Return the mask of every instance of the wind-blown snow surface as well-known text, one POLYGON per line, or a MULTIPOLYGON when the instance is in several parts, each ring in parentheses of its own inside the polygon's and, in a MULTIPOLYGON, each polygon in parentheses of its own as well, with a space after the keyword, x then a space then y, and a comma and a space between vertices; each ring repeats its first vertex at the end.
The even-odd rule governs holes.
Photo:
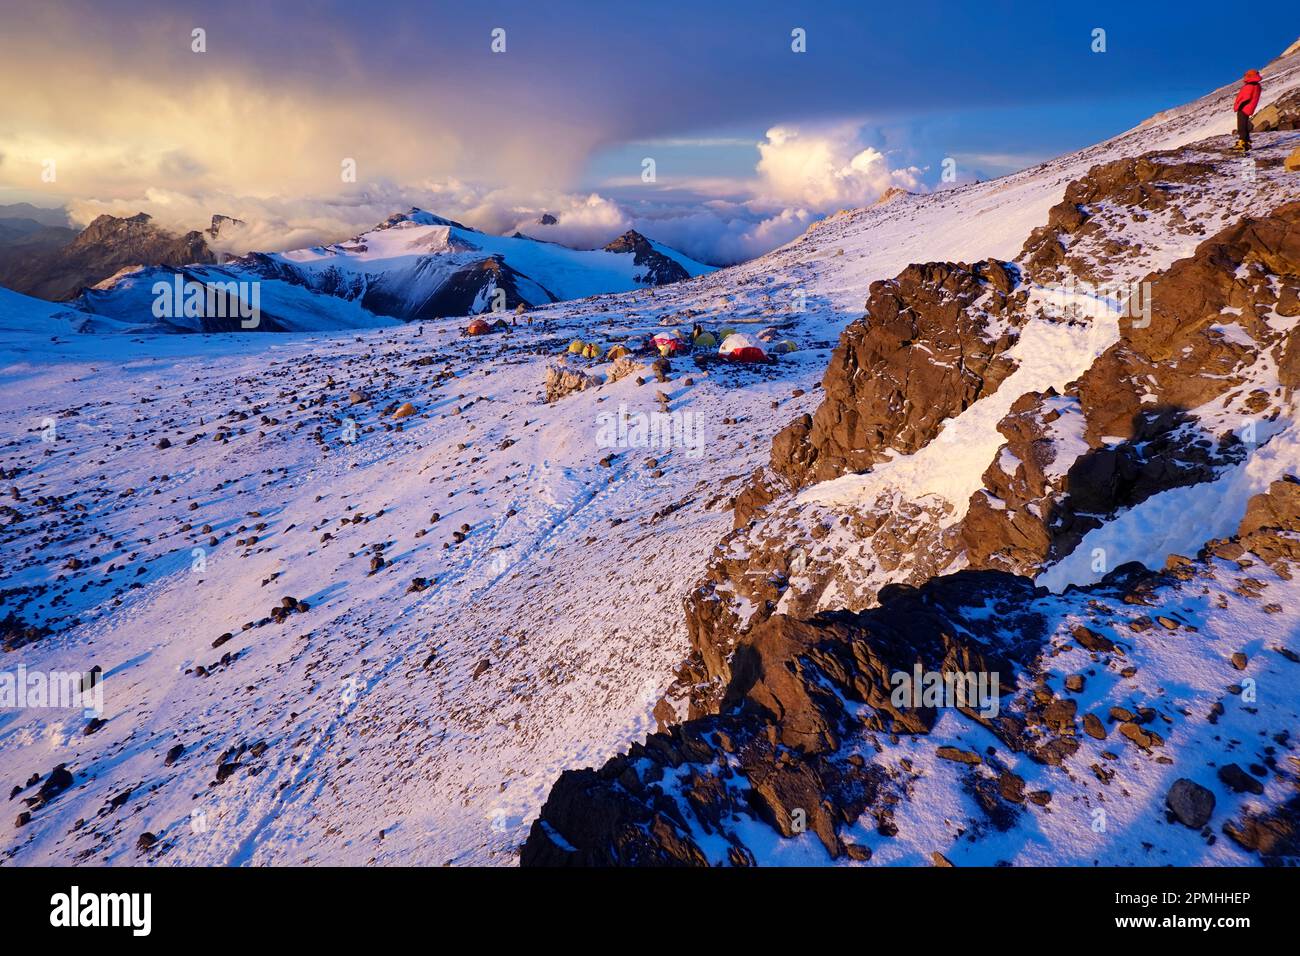
MULTIPOLYGON (((36 336, 68 335, 83 331, 118 331, 121 327, 109 320, 101 320, 111 327, 97 328, 94 323, 99 321, 72 307, 35 298, 0 287, 0 336, 4 336, 18 347, 30 346, 36 336)), ((37 342, 37 348, 44 348, 37 342)))
MULTIPOLYGON (((1071 181, 1095 163, 1228 130, 1222 92, 1108 143, 1003 179, 836 216, 766 258, 675 285, 549 307, 513 334, 464 339, 455 320, 357 332, 252 336, 66 336, 50 326, 0 320, 0 417, 9 485, 21 489, 0 540, 5 608, 55 633, 0 659, 0 669, 105 669, 107 724, 87 737, 82 714, 33 708, 0 712, 0 781, 14 787, 65 762, 76 783, 4 838, 12 863, 510 863, 552 781, 565 768, 598 764, 653 727, 650 710, 687 648, 681 600, 732 517, 724 507, 735 480, 765 462, 774 432, 814 407, 833 339, 861 310, 869 284, 915 261, 1011 258, 1071 181), (774 364, 699 372, 680 359, 667 386, 625 380, 542 405, 544 367, 575 337, 619 337, 697 320, 757 328, 776 323, 803 348, 774 364), (595 438, 603 411, 654 411, 656 389, 703 428, 705 453, 621 448, 607 468, 595 438), (311 608, 254 628, 285 595, 311 608), (419 410, 397 429, 385 409, 408 400, 419 410), (135 849, 144 830, 162 838, 149 856, 135 849), (361 428, 354 443, 342 440, 348 416, 361 428), (186 751, 171 767, 162 758, 177 743, 186 751), (416 576, 433 582, 424 591, 407 590, 416 576), (348 406, 354 388, 370 401, 348 406)), ((1297 79, 1292 66, 1271 75, 1269 100, 1297 79)), ((1083 353, 1072 344, 1060 360, 1073 364, 1083 353)))

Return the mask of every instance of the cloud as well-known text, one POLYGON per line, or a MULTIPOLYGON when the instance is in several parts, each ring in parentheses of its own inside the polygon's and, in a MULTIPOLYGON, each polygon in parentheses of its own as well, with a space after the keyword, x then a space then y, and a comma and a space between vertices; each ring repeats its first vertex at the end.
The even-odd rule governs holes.
MULTIPOLYGON (((867 202, 889 185, 915 186, 910 169, 890 169, 889 157, 854 126, 773 126, 759 143, 735 132, 750 127, 746 113, 811 115, 794 87, 810 80, 799 71, 783 77, 765 97, 726 88, 726 107, 712 97, 645 96, 645 75, 666 56, 677 65, 663 80, 693 90, 722 67, 699 59, 673 59, 672 44, 609 43, 616 16, 585 12, 563 28, 545 11, 511 16, 510 53, 494 57, 476 14, 451 14, 433 30, 419 5, 398 3, 384 22, 349 6, 304 19, 253 3, 234 9, 142 0, 127 17, 88 0, 39 5, 12 25, 0 63, 0 86, 24 91, 0 112, 0 187, 42 205, 66 204, 74 222, 83 225, 98 215, 146 212, 170 230, 203 229, 217 213, 246 220, 246 228, 222 230, 221 251, 280 250, 347 238, 414 204, 489 232, 522 232, 575 246, 594 248, 632 227, 712 263, 735 262, 790 240, 822 213, 867 202), (723 166, 681 164, 692 173, 655 192, 635 178, 592 190, 583 175, 597 151, 635 145, 695 151, 726 150, 723 166), (576 28, 603 39, 585 58, 562 55, 576 28), (193 52, 189 33, 197 22, 206 28, 207 53, 193 52), (55 160, 57 181, 42 181, 43 163, 55 160), (348 159, 356 162, 355 183, 340 175, 348 159), (554 227, 535 224, 544 211, 559 218, 554 227)), ((816 100, 823 113, 839 107, 816 100)))
POLYGON ((626 211, 615 202, 595 192, 586 195, 537 197, 526 203, 516 205, 514 210, 523 214, 511 228, 533 237, 579 248, 592 248, 602 245, 633 227, 633 221, 626 211), (543 213, 549 213, 558 220, 554 225, 542 226, 536 222, 543 213))
POLYGON ((862 141, 866 131, 851 125, 812 131, 786 126, 772 128, 756 147, 754 176, 680 178, 648 190, 640 180, 607 183, 613 192, 512 188, 450 178, 403 183, 392 179, 369 183, 353 194, 327 193, 313 197, 257 197, 221 190, 150 187, 137 194, 68 203, 70 219, 83 226, 102 213, 123 216, 146 211, 163 227, 179 232, 206 228, 214 212, 246 221, 243 227, 226 226, 211 246, 221 252, 276 251, 341 241, 368 229, 394 213, 416 205, 490 233, 520 233, 578 248, 597 248, 631 228, 702 261, 720 266, 745 261, 793 240, 822 215, 841 208, 867 205, 890 186, 921 190, 918 168, 908 166, 891 170, 886 154, 862 141), (558 219, 552 226, 537 223, 545 212, 558 219))
POLYGON ((765 141, 758 144, 759 158, 757 169, 765 195, 773 200, 825 212, 848 206, 860 206, 870 203, 892 185, 915 191, 921 187, 921 170, 913 166, 891 169, 885 154, 873 146, 863 144, 859 126, 843 125, 817 131, 804 131, 790 126, 777 126, 768 130, 765 141))
POLYGON ((427 62, 354 47, 357 42, 335 23, 300 17, 255 34, 259 13, 240 18, 209 10, 208 53, 190 50, 191 16, 163 8, 148 17, 116 19, 107 8, 71 2, 39 6, 6 38, 0 62, 0 87, 24 92, 8 98, 0 117, 0 139, 8 159, 0 170, 0 185, 42 192, 58 202, 67 198, 130 199, 152 190, 237 194, 262 197, 314 195, 345 204, 388 182, 412 183, 475 171, 475 177, 528 190, 573 179, 604 132, 599 108, 574 115, 547 115, 535 101, 545 95, 546 81, 518 77, 524 62, 501 62, 488 82, 475 89, 467 78, 427 62), (56 160, 57 182, 41 182, 42 163, 56 160), (343 161, 356 161, 355 183, 343 179, 343 161))
POLYGON ((763 254, 797 237, 817 218, 816 214, 800 209, 782 209, 768 213, 744 203, 717 203, 671 208, 644 213, 633 218, 633 227, 644 234, 679 250, 697 260, 717 265, 735 264, 763 254))

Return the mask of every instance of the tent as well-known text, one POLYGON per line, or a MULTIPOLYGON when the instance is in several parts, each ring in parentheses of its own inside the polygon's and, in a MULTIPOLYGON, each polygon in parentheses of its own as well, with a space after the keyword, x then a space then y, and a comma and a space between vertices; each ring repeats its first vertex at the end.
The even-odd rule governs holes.
POLYGON ((567 350, 569 354, 579 355, 583 354, 587 347, 587 344, 581 340, 575 339, 570 344, 567 350))
POLYGON ((492 331, 492 327, 484 320, 480 318, 476 318, 469 323, 465 331, 466 335, 481 335, 486 334, 492 331))
POLYGON ((715 336, 711 333, 704 331, 695 337, 693 341, 694 348, 713 348, 717 346, 718 342, 715 336))
POLYGON ((610 361, 614 361, 618 359, 632 354, 628 348, 620 344, 613 345, 606 355, 606 359, 610 361))
POLYGON ((723 327, 718 336, 719 341, 725 341, 726 338, 735 333, 735 329, 729 326, 723 327))
POLYGON ((723 357, 733 361, 748 362, 762 362, 767 361, 767 354, 755 341, 743 334, 735 333, 726 338, 718 351, 723 357))
POLYGON ((772 344, 770 349, 773 353, 782 354, 797 351, 798 347, 794 341, 789 339, 785 339, 772 344))
POLYGON ((652 344, 657 348, 661 355, 670 355, 685 351, 687 347, 680 333, 676 329, 652 337, 652 344))
POLYGON ((594 359, 599 358, 601 351, 600 346, 593 342, 594 343, 588 343, 582 353, 583 357, 590 359, 594 359))

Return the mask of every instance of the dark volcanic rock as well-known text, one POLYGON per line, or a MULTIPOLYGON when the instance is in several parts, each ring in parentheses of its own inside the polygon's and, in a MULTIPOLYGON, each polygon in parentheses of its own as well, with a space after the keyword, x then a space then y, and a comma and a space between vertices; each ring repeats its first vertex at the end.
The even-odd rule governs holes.
POLYGON ((1258 795, 1263 795, 1264 788, 1261 782, 1236 764, 1226 764, 1218 769, 1218 777, 1224 784, 1237 793, 1252 793, 1258 795))
POLYGON ((8 652, 36 642, 52 633, 47 627, 28 623, 11 611, 0 623, 0 647, 3 651, 8 652))
POLYGON ((498 289, 504 292, 503 314, 521 305, 531 307, 558 300, 555 295, 513 268, 500 255, 494 255, 460 268, 423 301, 415 312, 410 311, 407 305, 408 290, 404 288, 388 291, 383 283, 372 284, 361 298, 361 305, 377 314, 399 316, 405 319, 421 319, 452 315, 469 315, 474 313, 476 305, 486 300, 488 289, 498 289), (542 291, 540 297, 533 289, 542 291))
POLYGON ((1175 818, 1184 825, 1194 829, 1200 829, 1208 822, 1214 810, 1215 800, 1213 793, 1204 787, 1187 778, 1179 778, 1171 787, 1166 798, 1167 806, 1175 818))

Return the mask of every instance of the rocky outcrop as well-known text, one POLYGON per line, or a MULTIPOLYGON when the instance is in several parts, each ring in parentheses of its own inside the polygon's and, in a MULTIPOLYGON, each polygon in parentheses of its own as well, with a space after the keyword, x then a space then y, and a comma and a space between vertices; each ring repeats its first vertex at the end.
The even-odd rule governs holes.
POLYGON ((1175 153, 1158 153, 1096 165, 1083 177, 1068 184, 1063 200, 1050 210, 1047 224, 1032 231, 1025 243, 1018 260, 1024 264, 1030 278, 1037 283, 1052 284, 1068 276, 1087 281, 1101 280, 1096 270, 1098 258, 1109 258, 1104 252, 1119 253, 1124 247, 1124 241, 1107 230, 1096 214, 1107 206, 1152 213, 1167 210, 1179 185, 1201 181, 1211 170, 1207 165, 1197 162, 1174 161, 1175 153), (1089 246, 1088 240, 1101 243, 1103 255, 1099 257, 1080 255, 1072 251, 1075 246, 1089 246))
MULTIPOLYGON (((412 319, 475 314, 499 308, 499 312, 513 310, 522 304, 526 308, 557 300, 553 294, 543 289, 545 297, 539 301, 531 290, 541 287, 505 262, 503 257, 495 255, 459 268, 423 302, 417 311, 404 317, 412 319), (491 300, 498 289, 504 296, 498 304, 491 300)), ((394 296, 376 284, 361 298, 361 305, 379 315, 399 315, 405 298, 405 289, 394 296)))
POLYGON ((552 403, 571 394, 602 384, 602 379, 578 369, 570 368, 562 364, 552 364, 546 369, 545 380, 545 399, 547 403, 552 403))
POLYGON ((1293 130, 1300 129, 1300 90, 1292 90, 1270 104, 1259 109, 1252 118, 1252 130, 1256 133, 1293 130))
POLYGON ((1223 832, 1242 847, 1257 854, 1266 865, 1295 865, 1300 858, 1300 796, 1295 796, 1282 805, 1262 812, 1246 812, 1240 820, 1227 821, 1222 828, 1223 832))
POLYGON ((1243 219, 1201 243, 1193 254, 1150 279, 1151 320, 1120 319, 1120 337, 1064 395, 1022 395, 998 427, 1008 441, 984 475, 984 488, 972 497, 961 539, 972 564, 1029 573, 1074 549, 1083 535, 1119 511, 1169 489, 1213 480, 1228 466, 1241 462, 1281 410, 1282 397, 1268 387, 1272 367, 1288 389, 1300 382, 1300 351, 1293 323, 1277 320, 1300 316, 1295 276, 1300 273, 1300 204, 1291 203, 1264 217, 1243 219), (1194 410, 1219 401, 1212 421, 1202 421, 1194 410))
POLYGON ((1207 543, 1206 551, 1222 558, 1237 561, 1249 552, 1258 557, 1281 577, 1290 578, 1292 567, 1300 563, 1300 481, 1292 475, 1272 483, 1267 491, 1254 496, 1250 500, 1236 536, 1231 539, 1207 543))
POLYGON ((32 624, 24 620, 11 611, 0 622, 0 649, 7 653, 37 642, 49 635, 51 631, 46 627, 32 624))
MULTIPOLYGON (((1300 270, 1300 203, 1291 203, 1262 218, 1245 218, 1203 242, 1191 257, 1179 261, 1151 281, 1152 320, 1148 323, 1121 321, 1121 341, 1100 358, 1079 383, 1088 420, 1088 438, 1093 441, 1107 434, 1130 438, 1141 429, 1140 412, 1150 404, 1187 409, 1197 407, 1241 384, 1261 348, 1282 340, 1266 320, 1275 307, 1288 316, 1300 314, 1294 281, 1286 281, 1300 270), (1246 334, 1234 336, 1227 326, 1237 326, 1246 334)), ((1293 387, 1297 382, 1289 376, 1285 383, 1293 387)))
POLYGON ((1078 448, 1085 421, 1076 395, 1061 395, 1051 388, 1043 393, 1031 392, 1019 397, 997 427, 1008 441, 983 474, 983 488, 972 496, 961 530, 961 542, 972 565, 1022 572, 1039 565, 1058 550, 1057 541, 1064 538, 1076 541, 1084 529, 1075 527, 1073 512, 1061 505, 1066 493, 1068 455, 1078 448))
POLYGON ((637 281, 643 285, 658 286, 680 281, 689 278, 689 274, 679 262, 658 251, 648 239, 634 230, 630 230, 603 247, 608 252, 633 255, 633 264, 638 267, 637 281))
POLYGON ((943 422, 995 390, 1015 367, 1005 353, 1017 340, 1025 294, 1018 290, 1015 268, 992 259, 976 265, 937 263, 909 266, 896 279, 872 283, 865 316, 851 324, 842 335, 823 380, 825 399, 813 415, 805 415, 778 433, 773 443, 770 469, 792 489, 869 468, 891 451, 911 454, 939 434, 943 422))
MULTIPOLYGON (((858 567, 812 561, 808 552, 831 528, 812 519, 810 543, 789 541, 779 525, 751 535, 745 528, 767 506, 803 486, 865 469, 895 453, 912 453, 940 435, 944 421, 995 391, 1015 367, 1006 353, 1017 340, 1024 317, 1025 292, 1018 288, 1016 268, 990 259, 977 265, 934 263, 907 267, 896 279, 872 284, 866 315, 845 329, 822 382, 825 397, 815 413, 798 419, 774 436, 769 469, 755 473, 733 500, 735 529, 715 552, 702 581, 686 598, 687 626, 695 652, 683 671, 706 675, 690 690, 689 714, 714 712, 721 687, 730 680, 729 658, 745 630, 766 619, 781 601, 789 614, 812 614, 827 591, 845 594, 858 567), (801 583, 797 593, 788 585, 797 577, 801 583), (733 555, 728 545, 745 538, 733 555)), ((950 552, 935 545, 950 535, 939 506, 929 502, 891 501, 854 508, 838 520, 857 539, 873 539, 873 561, 897 579, 919 584, 945 568, 947 562, 933 563, 928 556, 950 552)))
MULTIPOLYGON (((704 836, 730 844, 729 863, 746 866, 755 860, 739 831, 744 820, 758 818, 786 837, 808 830, 833 857, 863 858, 861 847, 845 841, 841 831, 873 808, 888 828, 888 792, 896 786, 889 773, 870 764, 854 751, 864 734, 926 734, 934 724, 937 708, 896 702, 893 674, 915 670, 952 674, 1003 674, 1000 689, 1014 688, 1013 674, 1025 666, 1042 642, 1044 621, 1032 606, 1033 587, 1028 581, 1001 574, 968 573, 935 580, 922 589, 898 588, 883 597, 881 607, 863 614, 835 613, 804 622, 779 614, 754 630, 738 653, 722 713, 668 729, 598 770, 568 771, 556 783, 520 855, 524 865, 701 865, 710 861, 700 845, 704 836), (975 621, 963 610, 975 594, 995 604, 998 618, 975 621), (667 794, 669 780, 680 781, 682 801, 667 794), (864 708, 861 715, 850 713, 846 701, 864 708)), ((1026 739, 1022 721, 984 717, 972 696, 961 712, 1021 749, 1026 739)))
POLYGON ((876 200, 871 204, 871 208, 879 207, 887 205, 903 197, 914 194, 907 190, 896 186, 890 186, 884 190, 876 200))
MULTIPOLYGON (((823 381, 824 402, 775 436, 770 462, 734 498, 735 523, 684 603, 693 651, 657 712, 662 732, 600 770, 567 774, 557 783, 524 850, 524 863, 750 864, 758 860, 748 827, 757 819, 787 839, 809 832, 833 859, 865 860, 864 819, 886 838, 895 832, 892 808, 907 799, 909 766, 891 757, 900 739, 935 733, 935 714, 896 702, 888 678, 915 665, 946 674, 995 671, 1002 675, 1002 707, 997 716, 956 708, 998 742, 986 751, 941 741, 932 752, 984 815, 972 827, 1007 827, 1028 805, 1048 806, 1051 792, 1029 788, 1026 761, 1111 785, 1121 746, 1157 763, 1171 764, 1167 727, 1182 717, 1126 682, 1165 632, 1197 632, 1177 614, 1140 611, 1178 603, 1172 592, 1205 595, 1224 566, 1246 568, 1257 558, 1286 580, 1300 557, 1300 483, 1283 479, 1252 501, 1237 534, 1157 573, 1132 563, 1063 598, 1035 590, 1030 578, 1106 520, 1164 490, 1217 479, 1267 438, 1300 374, 1296 339, 1299 203, 1241 219, 1198 244, 1194 254, 1147 278, 1148 322, 1138 310, 1119 320, 1119 338, 1075 381, 1018 396, 997 426, 1005 440, 960 519, 942 502, 908 500, 885 489, 875 502, 854 496, 791 501, 796 490, 914 452, 941 437, 945 422, 1005 383, 1033 284, 1107 280, 1151 238, 1133 224, 1177 235, 1204 235, 1204 227, 1183 217, 1181 205, 1213 192, 1220 171, 1170 152, 1094 166, 1026 242, 1021 264, 920 264, 872 287, 865 316, 845 329, 823 381), (1098 671, 1111 674, 1114 703, 1086 712, 1078 695, 1098 671), (870 597, 857 594, 855 576, 880 582, 870 597), (1077 656, 1066 675, 1053 673, 1064 654, 1077 656)), ((1199 758, 1169 795, 1169 817, 1201 832, 1214 812, 1199 758)), ((1241 844, 1277 844, 1275 818, 1255 813, 1234 825, 1241 844)), ((1259 766, 1252 764, 1245 790, 1258 796, 1259 766)), ((1264 585, 1256 580, 1236 591, 1253 600, 1264 585)), ((1231 667, 1244 670, 1249 658, 1238 652, 1231 667)))
POLYGON ((122 218, 106 215, 99 216, 69 244, 33 263, 10 287, 19 292, 56 301, 65 301, 73 298, 85 288, 92 286, 131 266, 211 264, 217 261, 200 231, 176 235, 158 227, 146 213, 140 213, 132 217, 122 218))
POLYGON ((78 231, 66 226, 66 217, 62 210, 44 210, 24 204, 14 204, 0 207, 0 286, 15 288, 34 270, 42 269, 45 260, 77 237, 78 231), (30 216, 16 214, 30 211, 30 216))
POLYGON ((230 230, 237 229, 246 225, 245 221, 237 218, 220 214, 214 214, 211 218, 211 223, 206 232, 210 239, 215 240, 222 238, 222 232, 226 231, 228 236, 230 230))
MULTIPOLYGON (((928 323, 907 350, 892 349, 912 331, 887 335, 877 315, 940 314, 940 284, 925 282, 925 273, 961 276, 960 267, 913 267, 893 282, 874 285, 868 315, 846 330, 825 377, 826 398, 816 413, 796 421, 774 437, 771 467, 755 473, 734 499, 734 530, 723 539, 684 605, 693 652, 672 690, 677 709, 695 717, 716 712, 731 676, 730 659, 748 632, 779 611, 805 617, 827 607, 868 608, 885 580, 918 585, 955 564, 1031 575, 1074 550, 1086 534, 1114 516, 1164 490, 1214 480, 1265 440, 1287 397, 1270 384, 1271 368, 1288 388, 1300 372, 1292 320, 1298 314, 1294 203, 1262 216, 1243 219, 1201 243, 1193 255, 1148 278, 1149 324, 1138 311, 1119 321, 1120 338, 1080 379, 1061 388, 1019 395, 998 427, 1006 442, 988 464, 960 522, 953 524, 942 502, 901 500, 894 495, 828 508, 790 500, 800 486, 865 468, 893 451, 912 452, 941 433, 943 419, 965 407, 932 378, 961 383, 961 363, 940 351, 956 329, 984 320, 984 303, 969 293, 948 305, 971 314, 928 323), (1217 403, 1204 421, 1192 410, 1217 403)), ((1158 155, 1094 168, 1052 216, 1059 229, 1088 227, 1098 242, 1118 223, 1160 207, 1174 220, 1173 193, 1206 188, 1194 179, 1202 167, 1158 155)), ((1009 327, 1016 329, 1018 304, 1011 298, 1009 327)), ((1045 239, 1026 244, 1032 255, 1045 239)))

